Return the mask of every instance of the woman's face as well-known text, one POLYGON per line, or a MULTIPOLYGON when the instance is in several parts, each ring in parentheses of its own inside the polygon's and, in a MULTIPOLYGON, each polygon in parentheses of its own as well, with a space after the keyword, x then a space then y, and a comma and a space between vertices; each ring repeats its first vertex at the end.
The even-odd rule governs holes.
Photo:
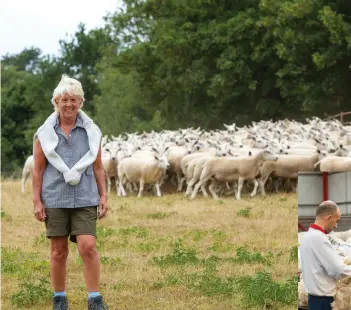
POLYGON ((79 96, 75 96, 75 95, 72 96, 66 93, 62 96, 56 99, 58 105, 60 116, 64 117, 65 118, 74 118, 76 117, 78 113, 78 109, 80 108, 82 100, 79 96))

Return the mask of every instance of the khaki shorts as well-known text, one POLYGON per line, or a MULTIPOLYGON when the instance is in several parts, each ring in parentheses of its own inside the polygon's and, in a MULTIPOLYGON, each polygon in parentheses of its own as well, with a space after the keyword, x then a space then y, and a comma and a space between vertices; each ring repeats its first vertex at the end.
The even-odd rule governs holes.
POLYGON ((92 207, 70 208, 45 208, 46 216, 45 222, 46 228, 46 235, 48 238, 53 237, 60 237, 69 236, 71 242, 77 242, 76 235, 92 235, 96 237, 97 205, 92 207))

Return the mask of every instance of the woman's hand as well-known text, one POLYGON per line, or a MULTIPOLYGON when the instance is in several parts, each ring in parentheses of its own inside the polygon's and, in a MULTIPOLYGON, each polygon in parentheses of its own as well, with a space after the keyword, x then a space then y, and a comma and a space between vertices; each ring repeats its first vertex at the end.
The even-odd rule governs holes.
POLYGON ((34 204, 34 212, 35 218, 39 221, 44 222, 46 217, 45 208, 42 203, 43 202, 38 202, 34 204))
POLYGON ((98 218, 100 219, 104 218, 107 214, 108 207, 107 204, 107 196, 105 195, 103 195, 101 196, 100 197, 98 211, 98 218))

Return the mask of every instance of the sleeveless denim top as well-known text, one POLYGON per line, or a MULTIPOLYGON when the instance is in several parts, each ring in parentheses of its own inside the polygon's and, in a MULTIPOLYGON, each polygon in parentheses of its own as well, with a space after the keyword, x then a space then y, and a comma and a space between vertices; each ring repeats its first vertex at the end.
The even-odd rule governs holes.
MULTIPOLYGON (((42 191, 41 198, 43 203, 46 208, 75 208, 91 206, 95 206, 99 204, 99 196, 98 189, 93 169, 93 165, 88 166, 81 176, 80 182, 76 185, 71 185, 65 182, 63 174, 59 171, 47 161, 47 165, 43 175, 42 191)), ((58 144, 55 150, 69 168, 71 168, 86 154, 89 149, 88 138, 86 131, 83 126, 82 120, 78 115, 75 125, 68 138, 64 132, 59 127, 59 121, 58 119, 54 128, 59 140, 58 144)))

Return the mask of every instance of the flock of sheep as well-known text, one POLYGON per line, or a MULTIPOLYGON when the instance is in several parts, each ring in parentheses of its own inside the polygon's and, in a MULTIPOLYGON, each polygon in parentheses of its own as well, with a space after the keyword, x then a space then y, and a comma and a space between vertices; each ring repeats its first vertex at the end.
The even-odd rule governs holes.
MULTIPOLYGON (((241 199, 243 189, 251 191, 251 198, 259 192, 264 196, 267 190, 295 190, 299 171, 351 171, 351 126, 342 125, 338 120, 323 121, 315 117, 302 123, 293 120, 267 121, 254 122, 249 126, 239 127, 234 124, 230 125, 224 124, 224 129, 212 130, 208 131, 190 128, 173 131, 165 130, 158 132, 128 133, 120 136, 102 137, 102 157, 106 175, 108 192, 110 192, 113 179, 115 183, 116 193, 120 196, 125 196, 129 193, 137 191, 140 198, 147 189, 153 189, 157 196, 161 196, 161 187, 165 184, 193 199, 197 196, 199 189, 206 198, 209 191, 215 200, 221 195, 235 194, 236 199, 241 199)), ((22 185, 22 193, 25 188, 25 183, 33 168, 33 158, 31 155, 25 163, 23 170, 22 185)))

